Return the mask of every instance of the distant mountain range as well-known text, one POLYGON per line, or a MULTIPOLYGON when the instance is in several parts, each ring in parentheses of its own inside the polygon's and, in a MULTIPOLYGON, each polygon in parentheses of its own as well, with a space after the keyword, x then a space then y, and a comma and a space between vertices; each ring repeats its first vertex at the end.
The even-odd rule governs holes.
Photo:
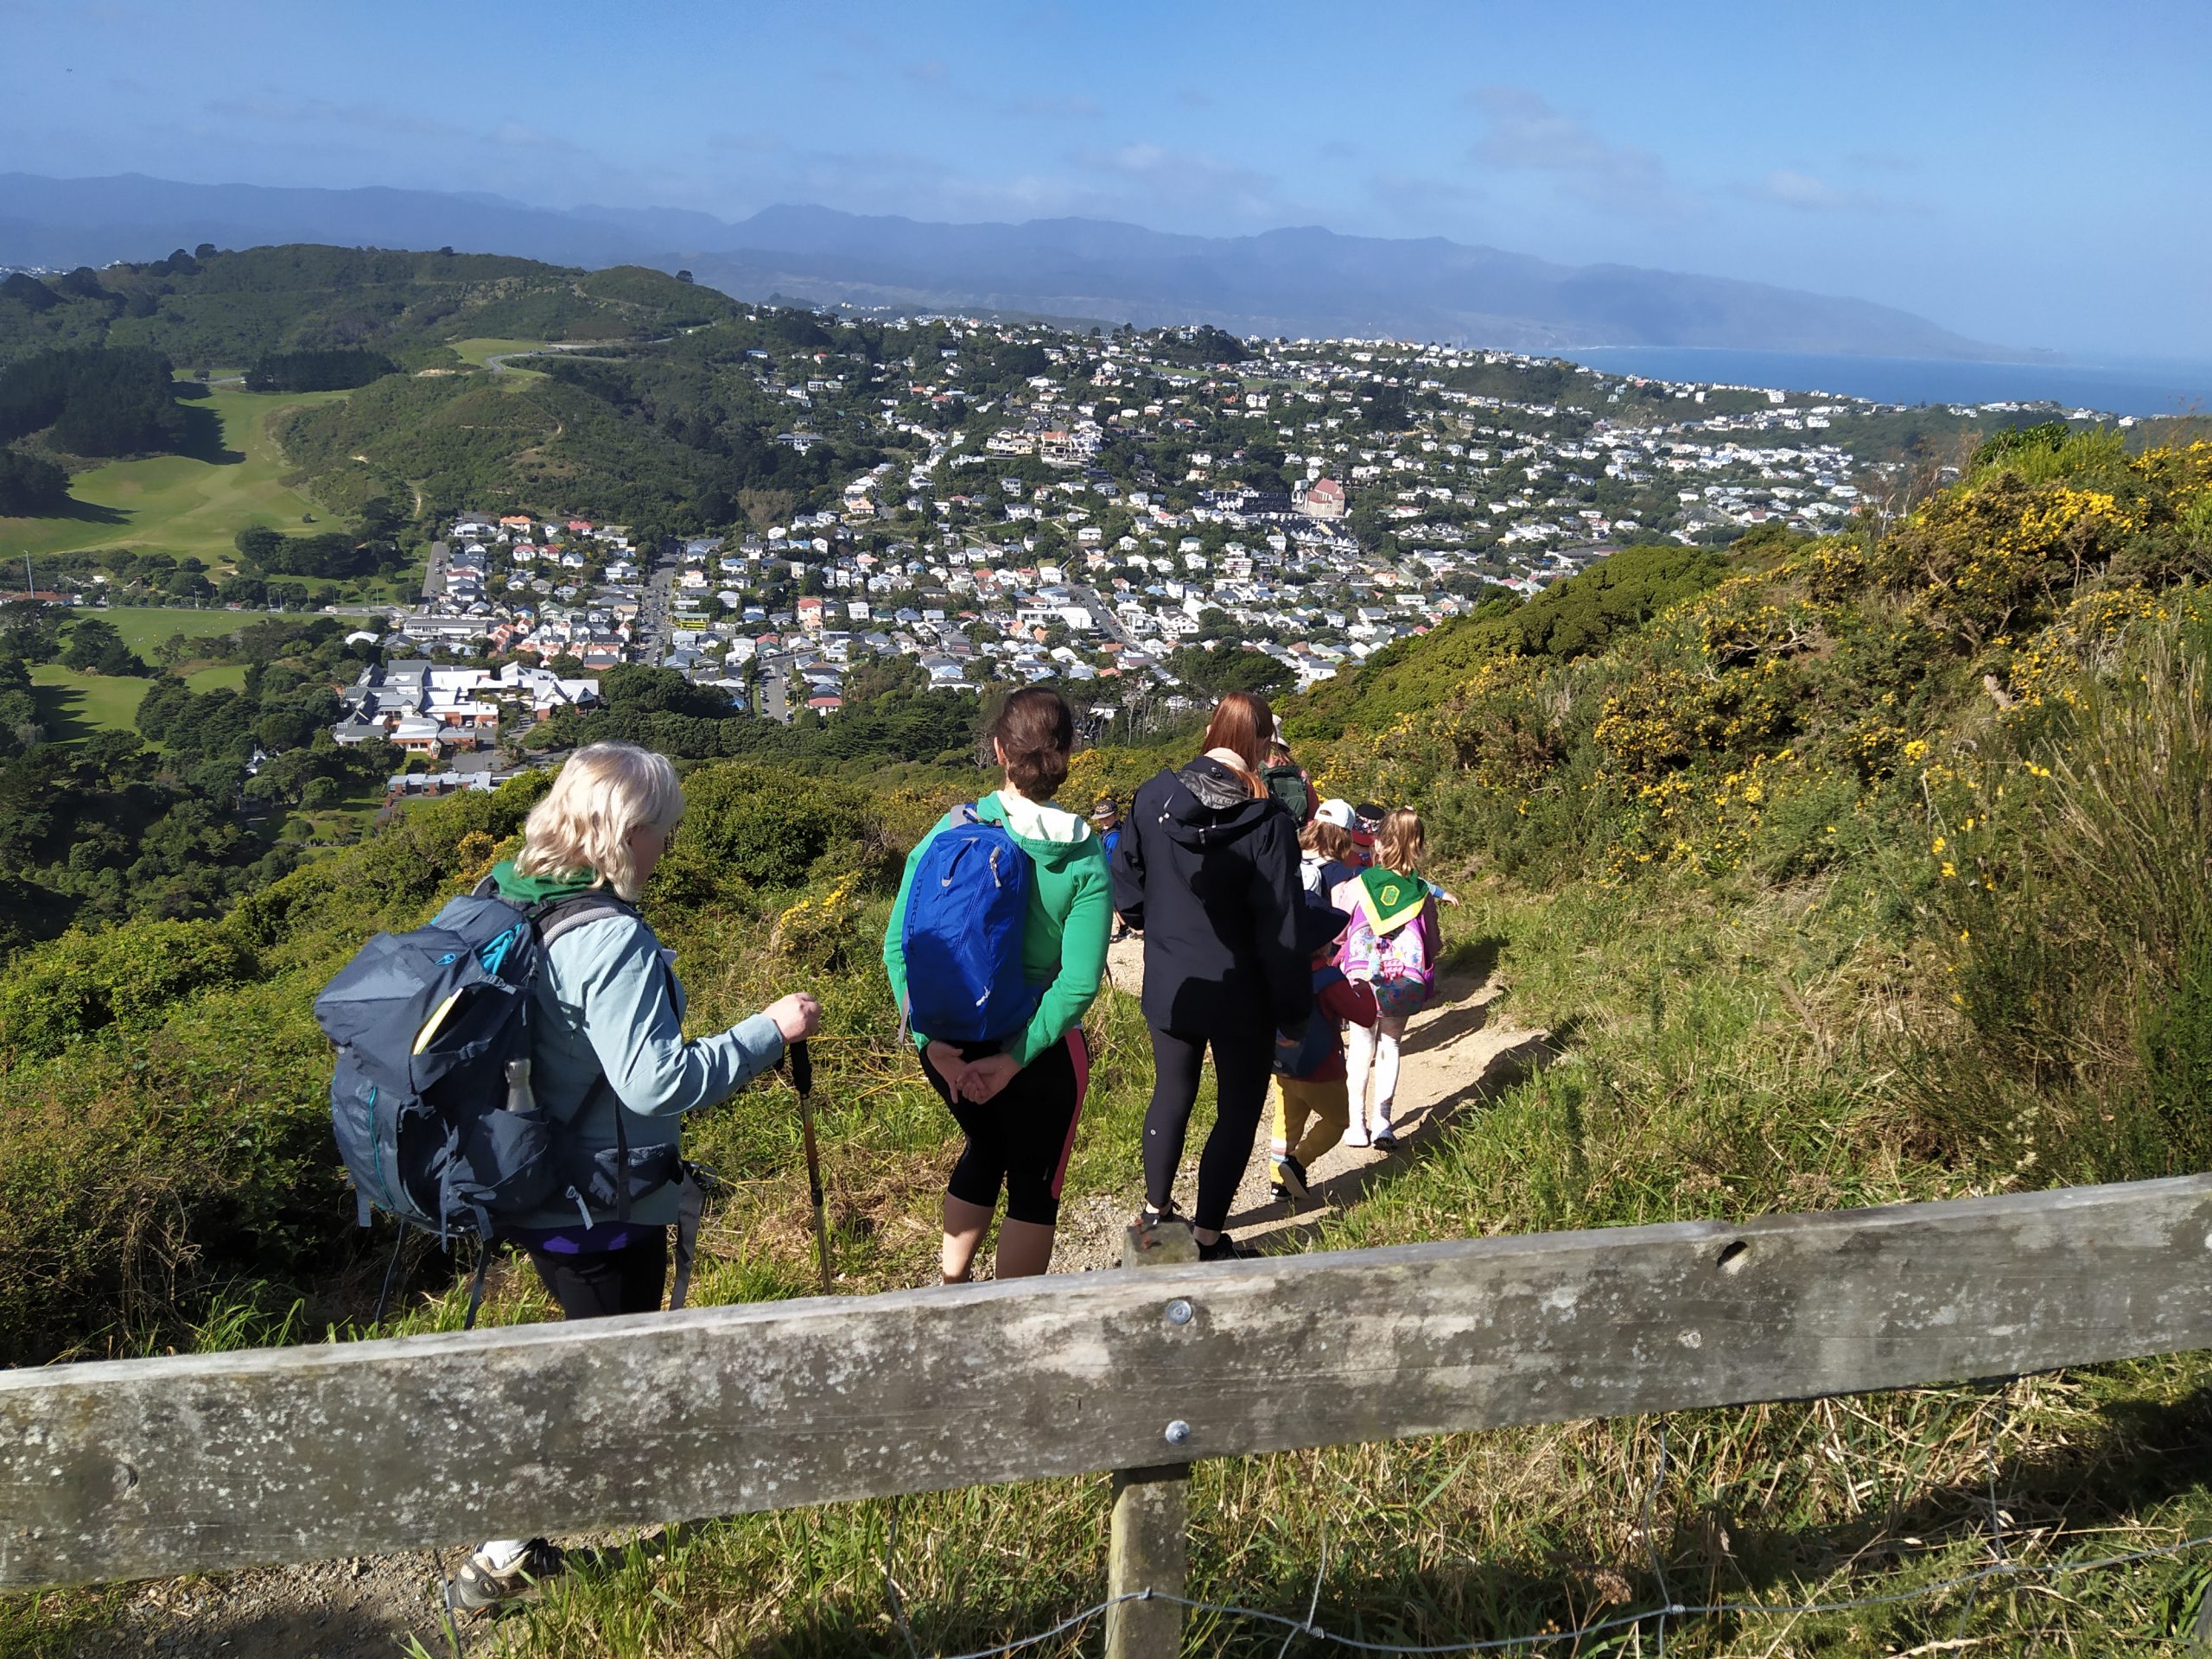
POLYGON ((154 258, 207 241, 228 248, 296 242, 505 253, 588 267, 632 263, 678 270, 741 299, 786 298, 913 311, 988 311, 1150 326, 1206 321, 1245 334, 1419 338, 1535 352, 1602 346, 1660 346, 1980 359, 2009 354, 1893 307, 1745 282, 1617 265, 1567 266, 1505 251, 1445 240, 1354 238, 1310 226, 1228 238, 1179 235, 1109 221, 1062 218, 1014 224, 945 224, 779 205, 737 223, 677 209, 539 208, 493 196, 375 188, 338 190, 180 183, 137 175, 72 180, 0 173, 0 265, 65 266, 154 258))

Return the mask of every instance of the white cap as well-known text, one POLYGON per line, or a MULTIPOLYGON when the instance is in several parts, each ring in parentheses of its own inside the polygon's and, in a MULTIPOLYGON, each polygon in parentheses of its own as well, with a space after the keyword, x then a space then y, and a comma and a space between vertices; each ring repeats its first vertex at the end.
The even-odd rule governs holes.
POLYGON ((1363 842, 1370 838, 1367 828, 1347 802, 1333 798, 1323 801, 1315 811, 1315 822, 1327 823, 1344 830, 1363 842))

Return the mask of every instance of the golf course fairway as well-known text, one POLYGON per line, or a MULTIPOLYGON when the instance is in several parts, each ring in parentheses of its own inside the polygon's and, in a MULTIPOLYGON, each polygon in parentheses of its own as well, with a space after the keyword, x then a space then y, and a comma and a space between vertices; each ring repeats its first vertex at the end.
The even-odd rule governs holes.
POLYGON ((323 516, 310 498, 281 483, 287 465, 269 429, 272 416, 288 409, 327 403, 346 396, 345 392, 258 394, 226 386, 186 404, 194 426, 194 452, 117 461, 76 474, 70 482, 75 507, 67 514, 35 518, 0 518, 0 558, 118 547, 199 557, 213 568, 228 565, 234 555, 234 537, 239 530, 259 524, 297 532, 309 515, 323 516))

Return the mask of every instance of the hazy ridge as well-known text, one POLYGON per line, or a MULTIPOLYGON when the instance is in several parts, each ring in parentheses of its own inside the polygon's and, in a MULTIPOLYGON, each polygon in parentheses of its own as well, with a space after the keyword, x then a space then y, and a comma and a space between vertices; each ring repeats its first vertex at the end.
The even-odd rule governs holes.
POLYGON ((913 310, 990 310, 1155 325, 1205 321, 1253 335, 1421 337, 1542 352, 1605 345, 1726 347, 1982 359, 2007 353, 1892 307, 1736 280, 1611 264, 1569 267, 1512 251, 1444 240, 1360 238, 1306 226, 1230 238, 1179 235, 1116 222, 1077 219, 954 225, 778 205, 735 224, 695 212, 594 207, 552 211, 484 195, 378 188, 336 190, 180 183, 137 175, 72 180, 0 173, 0 263, 63 267, 160 257, 175 247, 310 241, 391 247, 451 247, 588 265, 636 263, 692 270, 699 280, 743 299, 791 298, 913 310))

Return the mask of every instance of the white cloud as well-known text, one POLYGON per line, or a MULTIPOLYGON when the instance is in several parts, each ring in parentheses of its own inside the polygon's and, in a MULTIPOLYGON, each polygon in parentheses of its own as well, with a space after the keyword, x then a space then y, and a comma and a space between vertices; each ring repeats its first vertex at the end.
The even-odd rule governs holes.
POLYGON ((1678 217, 1694 210, 1695 204, 1675 188, 1659 156, 1643 147, 1611 141, 1587 125, 1555 109, 1540 95, 1525 88, 1492 85, 1475 89, 1466 99, 1485 118, 1485 132, 1469 150, 1470 161, 1495 168, 1556 175, 1569 192, 1600 206, 1652 217, 1678 217))
POLYGON ((1757 181, 1738 187, 1737 193, 1748 200, 1807 213, 1878 212, 1897 206, 1872 191, 1840 188, 1812 174, 1792 168, 1773 168, 1757 181))

